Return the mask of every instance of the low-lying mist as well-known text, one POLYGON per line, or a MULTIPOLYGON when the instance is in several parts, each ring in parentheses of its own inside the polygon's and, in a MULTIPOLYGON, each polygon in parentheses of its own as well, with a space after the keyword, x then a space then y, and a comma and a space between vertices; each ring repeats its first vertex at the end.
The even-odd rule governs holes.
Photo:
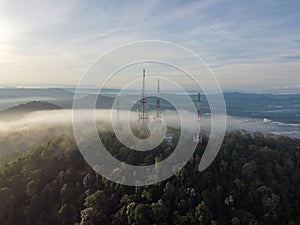
MULTIPOLYGON (((48 111, 39 111, 23 115, 23 116, 16 119, 10 120, 0 121, 0 154, 14 152, 18 152, 23 150, 31 146, 35 145, 44 140, 47 140, 61 135, 65 133, 72 132, 72 110, 50 110, 48 111)), ((96 119, 99 124, 97 124, 98 129, 101 130, 108 129, 108 124, 110 114, 108 110, 97 110, 96 119)), ((82 121, 86 120, 85 119, 85 113, 83 110, 82 115, 82 121)))
MULTIPOLYGON (((6 121, 0 121, 0 154, 15 152, 19 152, 41 142, 63 134, 72 132, 72 110, 51 110, 49 111, 40 111, 27 114, 17 119, 6 121)), ((288 124, 277 123, 272 121, 247 118, 234 117, 228 116, 227 119, 227 130, 240 130, 242 129, 251 132, 259 131, 263 133, 280 134, 295 137, 300 137, 299 127, 288 124)), ((111 129, 111 110, 95 110, 95 117, 98 130, 103 131, 111 129)), ((167 125, 173 127, 180 127, 180 121, 178 115, 175 111, 163 111, 160 116, 164 118, 167 125)), ((210 132, 210 115, 203 115, 201 118, 201 129, 210 132)), ((191 128, 195 126, 195 114, 188 112, 182 112, 184 116, 188 117, 190 122, 187 126, 191 128)), ((82 119, 82 124, 84 124, 88 114, 83 109, 81 113, 82 119)), ((130 114, 130 121, 136 121, 137 115, 135 111, 130 114)), ((120 117, 121 123, 128 121, 122 112, 120 112, 120 117)), ((154 112, 150 112, 149 115, 154 115, 154 112)))

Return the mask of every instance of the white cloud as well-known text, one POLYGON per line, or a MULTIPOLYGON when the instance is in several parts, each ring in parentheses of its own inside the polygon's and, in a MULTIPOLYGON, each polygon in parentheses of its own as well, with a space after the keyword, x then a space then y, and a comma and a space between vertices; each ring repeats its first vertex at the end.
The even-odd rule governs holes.
MULTIPOLYGON (((4 19, 11 28, 13 36, 2 50, 0 54, 0 63, 5 65, 0 67, 0 83, 26 84, 30 83, 75 84, 88 65, 96 58, 112 48, 124 43, 144 39, 160 39, 174 42, 188 47, 205 59, 208 64, 223 68, 230 81, 230 74, 236 74, 239 63, 257 65, 268 62, 269 67, 264 67, 265 75, 273 73, 273 64, 279 62, 286 68, 290 67, 289 61, 296 60, 285 56, 295 55, 300 50, 298 39, 300 32, 298 23, 299 17, 297 9, 299 4, 282 3, 278 1, 230 2, 219 1, 169 2, 157 0, 149 2, 140 1, 120 2, 102 2, 94 1, 90 2, 74 1, 70 2, 42 1, 38 2, 34 1, 19 2, 15 1, 8 1, 0 5, 0 20, 4 19)), ((246 85, 256 79, 262 77, 262 71, 258 71, 257 74, 251 74, 252 80, 247 82, 250 77, 246 74, 241 84, 246 85)), ((286 69, 285 78, 290 76, 293 81, 294 72, 290 72, 298 62, 294 63, 290 69, 286 69)), ((236 85, 230 82, 223 85, 228 87, 236 85)))

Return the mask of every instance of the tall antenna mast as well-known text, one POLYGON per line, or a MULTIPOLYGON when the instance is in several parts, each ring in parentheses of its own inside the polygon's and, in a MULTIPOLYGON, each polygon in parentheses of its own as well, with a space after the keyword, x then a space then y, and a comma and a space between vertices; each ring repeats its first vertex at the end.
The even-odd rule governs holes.
POLYGON ((157 94, 156 109, 156 118, 159 119, 160 117, 160 85, 159 80, 158 78, 157 90, 157 94))
POLYGON ((119 114, 120 107, 119 98, 117 98, 117 124, 119 127, 120 123, 119 125, 120 121, 119 114))
POLYGON ((200 92, 198 92, 197 106, 197 112, 198 120, 200 120, 200 92))
POLYGON ((202 137, 200 133, 200 99, 201 95, 200 97, 200 92, 198 92, 197 99, 197 122, 198 124, 196 133, 194 135, 193 139, 194 143, 199 144, 197 143, 202 143, 202 137))
POLYGON ((147 111, 148 111, 147 99, 145 89, 145 69, 143 69, 143 79, 142 90, 141 97, 142 97, 140 101, 141 105, 141 111, 143 112, 139 113, 139 120, 142 120, 143 126, 145 125, 145 121, 148 120, 148 115, 147 111))

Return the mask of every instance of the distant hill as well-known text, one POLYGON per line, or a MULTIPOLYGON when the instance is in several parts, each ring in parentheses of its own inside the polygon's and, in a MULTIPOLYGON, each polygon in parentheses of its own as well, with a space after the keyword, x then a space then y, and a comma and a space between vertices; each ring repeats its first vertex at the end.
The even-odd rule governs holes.
POLYGON ((8 119, 18 117, 24 114, 24 113, 28 113, 36 111, 47 110, 57 110, 62 108, 54 104, 42 101, 32 101, 27 103, 16 105, 18 106, 11 107, 4 110, 0 111, 0 120, 3 119, 8 119))
POLYGON ((244 117, 259 118, 261 119, 266 118, 276 121, 286 123, 300 123, 299 111, 300 107, 300 94, 286 95, 258 94, 231 93, 225 93, 224 96, 226 104, 228 114, 234 116, 244 117))
MULTIPOLYGON (((81 102, 82 108, 88 108, 88 103, 97 98, 95 108, 100 109, 110 109, 113 107, 113 103, 115 99, 114 97, 99 95, 90 94, 90 95, 84 97, 77 102, 81 102)), ((148 102, 148 110, 155 110, 156 108, 156 102, 157 98, 152 96, 151 96, 147 98, 148 102)), ((163 99, 161 99, 161 109, 164 110, 174 110, 174 107, 167 101, 163 99)), ((133 112, 140 108, 140 102, 138 101, 132 108, 133 112)), ((121 110, 124 105, 123 100, 124 97, 119 97, 120 102, 121 110)), ((135 102, 136 96, 130 96, 130 95, 125 97, 130 99, 132 98, 131 102, 135 102)), ((124 101, 128 103, 128 100, 124 101)))
MULTIPOLYGON (((79 102, 83 109, 88 108, 89 108, 89 103, 93 101, 96 97, 97 98, 95 108, 100 109, 111 109, 113 104, 114 99, 113 97, 97 95, 93 94, 88 94, 90 95, 85 96, 82 98, 77 101, 79 102)), ((72 107, 73 101, 72 101, 70 105, 70 109, 72 107)))
POLYGON ((16 106, 12 107, 9 108, 0 112, 1 113, 14 112, 18 111, 19 112, 27 112, 45 110, 55 110, 60 109, 62 108, 54 104, 42 101, 32 101, 24 104, 20 104, 16 106))

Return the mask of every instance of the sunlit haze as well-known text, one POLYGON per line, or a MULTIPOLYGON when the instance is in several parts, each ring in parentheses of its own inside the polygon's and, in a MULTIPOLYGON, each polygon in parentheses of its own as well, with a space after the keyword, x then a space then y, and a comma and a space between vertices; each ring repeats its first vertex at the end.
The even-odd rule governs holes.
MULTIPOLYGON (((2 87, 13 86, 32 86, 37 87, 46 86, 75 86, 87 67, 97 58, 116 46, 130 42, 149 39, 169 41, 176 43, 190 49, 200 56, 214 71, 222 87, 226 90, 237 90, 259 92, 299 92, 300 48, 300 26, 299 1, 256 1, 230 2, 217 0, 211 1, 126 1, 58 1, 11 1, 0 1, 0 83, 2 87)), ((122 87, 122 79, 113 84, 117 88, 122 87)))

